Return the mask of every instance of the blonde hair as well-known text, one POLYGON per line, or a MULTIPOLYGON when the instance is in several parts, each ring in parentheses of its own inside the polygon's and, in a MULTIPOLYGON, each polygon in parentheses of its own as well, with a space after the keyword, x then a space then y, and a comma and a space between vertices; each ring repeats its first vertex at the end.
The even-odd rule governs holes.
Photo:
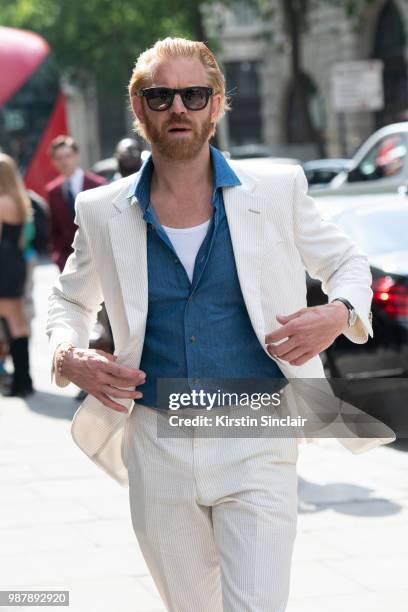
POLYGON ((79 153, 79 148, 77 143, 71 136, 65 135, 60 135, 53 139, 49 146, 48 152, 51 157, 54 157, 56 152, 59 148, 67 146, 75 153, 79 153))
MULTIPOLYGON (((139 94, 140 90, 149 85, 152 81, 154 77, 154 70, 160 62, 168 59, 185 58, 195 58, 199 60, 205 68, 208 79, 208 85, 213 88, 214 93, 220 94, 221 98, 220 109, 216 120, 216 124, 223 117, 226 111, 230 110, 229 103, 226 97, 225 88, 225 78, 219 67, 214 55, 208 47, 202 42, 189 40, 182 38, 174 38, 169 37, 158 41, 154 45, 143 52, 138 58, 135 64, 129 84, 128 89, 130 99, 139 94)), ((145 131, 136 117, 135 122, 135 129, 141 136, 145 138, 145 131)))
POLYGON ((13 159, 6 154, 0 152, 0 195, 3 194, 10 196, 15 203, 19 213, 20 220, 22 223, 28 221, 32 214, 31 203, 25 191, 23 183, 18 173, 16 165, 13 159))

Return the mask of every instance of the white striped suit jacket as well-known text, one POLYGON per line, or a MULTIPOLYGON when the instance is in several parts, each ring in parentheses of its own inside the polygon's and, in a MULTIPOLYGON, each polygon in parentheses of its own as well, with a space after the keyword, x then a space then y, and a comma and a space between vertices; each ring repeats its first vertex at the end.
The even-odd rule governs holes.
MULTIPOLYGON (((323 289, 330 299, 343 296, 352 303, 359 317, 356 324, 344 333, 353 342, 364 343, 372 333, 370 320, 371 276, 366 256, 333 224, 322 221, 313 201, 307 194, 307 182, 301 167, 278 164, 266 174, 244 171, 230 162, 241 181, 241 185, 222 189, 241 289, 254 330, 263 349, 265 334, 279 327, 275 314, 289 314, 306 306, 306 268, 311 276, 321 279, 323 289)), ((101 301, 105 302, 113 333, 117 363, 139 367, 144 340, 148 302, 146 239, 146 225, 136 198, 127 194, 136 174, 116 182, 81 193, 76 200, 76 223, 78 227, 73 243, 74 251, 51 292, 47 332, 50 337, 51 369, 56 346, 65 341, 86 349, 101 301)), ((122 459, 123 429, 128 416, 106 407, 89 395, 78 409, 72 421, 72 435, 79 447, 104 470, 124 486, 128 484, 127 471, 122 459)), ((282 360, 277 360, 283 374, 294 383, 287 386, 287 397, 294 414, 299 414, 299 404, 305 401, 301 393, 296 394, 296 379, 320 379, 320 384, 331 394, 320 358, 316 356, 302 366, 293 366, 282 360)), ((395 440, 394 432, 384 427, 384 437, 349 437, 350 431, 345 428, 345 437, 339 441, 354 453, 395 440)), ((132 400, 117 400, 128 407, 130 415, 132 400)), ((56 376, 56 383, 63 386, 69 382, 56 376)))

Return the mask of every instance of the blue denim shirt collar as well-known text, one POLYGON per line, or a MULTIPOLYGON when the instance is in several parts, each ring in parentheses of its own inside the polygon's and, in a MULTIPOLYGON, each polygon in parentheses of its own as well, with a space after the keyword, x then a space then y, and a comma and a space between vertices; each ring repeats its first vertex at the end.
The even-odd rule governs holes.
MULTIPOLYGON (((216 200, 216 196, 217 190, 223 187, 228 187, 237 186, 242 183, 236 174, 232 169, 221 152, 216 148, 209 144, 211 160, 213 167, 214 186, 213 193, 213 204, 216 200)), ((131 186, 128 193, 128 197, 135 196, 145 214, 150 204, 150 190, 151 182, 154 166, 151 154, 146 160, 138 174, 135 181, 131 186)))

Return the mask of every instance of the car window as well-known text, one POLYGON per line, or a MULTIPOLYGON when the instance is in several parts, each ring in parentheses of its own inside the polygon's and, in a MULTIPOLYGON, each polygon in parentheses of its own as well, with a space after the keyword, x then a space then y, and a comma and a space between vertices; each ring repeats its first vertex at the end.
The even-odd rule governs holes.
POLYGON ((326 184, 330 182, 338 173, 338 171, 330 169, 317 169, 313 170, 305 170, 305 172, 309 185, 322 184, 326 184))
POLYGON ((407 153, 407 149, 405 137, 401 134, 394 134, 385 137, 378 142, 348 175, 348 181, 351 182, 369 180, 375 180, 395 176, 402 171, 407 153))
POLYGON ((394 251, 406 250, 408 245, 408 210, 384 210, 373 212, 358 211, 357 213, 342 215, 337 222, 343 232, 350 236, 367 255, 381 254, 394 251))

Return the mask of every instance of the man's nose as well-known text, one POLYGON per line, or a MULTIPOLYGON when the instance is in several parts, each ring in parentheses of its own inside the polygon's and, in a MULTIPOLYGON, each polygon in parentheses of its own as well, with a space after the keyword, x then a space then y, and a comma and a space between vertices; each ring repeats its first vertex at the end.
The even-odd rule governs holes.
POLYGON ((176 93, 174 97, 173 103, 171 107, 171 111, 177 113, 186 112, 187 110, 182 100, 180 93, 176 93))

